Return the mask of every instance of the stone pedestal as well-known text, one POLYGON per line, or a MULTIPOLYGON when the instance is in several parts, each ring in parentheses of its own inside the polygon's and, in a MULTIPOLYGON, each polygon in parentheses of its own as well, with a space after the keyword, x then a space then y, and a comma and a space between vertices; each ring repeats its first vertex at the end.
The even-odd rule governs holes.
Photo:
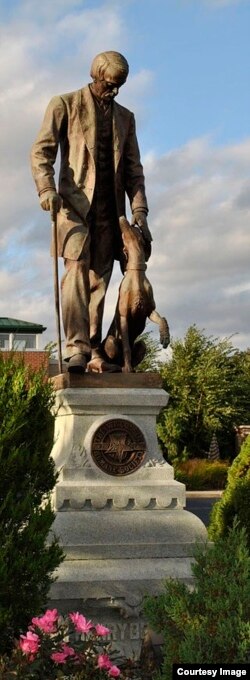
POLYGON ((173 468, 164 461, 158 446, 155 427, 157 414, 167 402, 169 396, 162 389, 159 377, 155 374, 131 374, 87 375, 81 376, 58 376, 54 380, 57 391, 55 441, 52 453, 59 473, 59 479, 54 492, 54 506, 56 510, 54 529, 63 546, 66 558, 58 570, 57 579, 51 589, 51 603, 62 611, 79 610, 85 615, 110 627, 115 647, 125 654, 138 654, 145 624, 142 613, 142 602, 146 593, 158 593, 162 588, 164 578, 175 577, 191 582, 191 559, 195 540, 206 538, 206 529, 198 518, 185 510, 185 486, 174 480, 173 468))

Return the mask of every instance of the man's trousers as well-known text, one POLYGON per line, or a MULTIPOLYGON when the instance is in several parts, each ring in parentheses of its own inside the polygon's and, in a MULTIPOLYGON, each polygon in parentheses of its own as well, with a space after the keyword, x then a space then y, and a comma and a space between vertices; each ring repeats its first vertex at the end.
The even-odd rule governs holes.
POLYGON ((78 353, 83 353, 88 359, 92 356, 97 354, 102 338, 102 325, 105 297, 112 272, 114 260, 115 242, 115 234, 114 221, 110 219, 98 219, 93 216, 88 219, 89 229, 85 231, 84 243, 81 254, 78 260, 64 259, 65 271, 61 284, 61 304, 66 346, 64 356, 65 360, 78 353))

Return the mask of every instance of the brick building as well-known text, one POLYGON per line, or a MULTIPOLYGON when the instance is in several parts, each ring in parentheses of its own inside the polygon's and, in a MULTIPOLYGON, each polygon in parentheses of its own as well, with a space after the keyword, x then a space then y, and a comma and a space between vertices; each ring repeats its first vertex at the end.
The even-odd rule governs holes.
POLYGON ((38 369, 44 366, 48 372, 49 365, 49 356, 47 352, 40 349, 40 339, 41 335, 47 328, 39 324, 38 324, 6 317, 0 317, 0 350, 6 357, 11 352, 23 357, 26 364, 30 365, 34 369, 38 369))

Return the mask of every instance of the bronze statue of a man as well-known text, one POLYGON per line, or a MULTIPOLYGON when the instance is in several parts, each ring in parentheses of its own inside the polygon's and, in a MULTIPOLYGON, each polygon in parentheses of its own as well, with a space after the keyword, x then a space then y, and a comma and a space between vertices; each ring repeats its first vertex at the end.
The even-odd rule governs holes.
POLYGON ((152 239, 147 224, 148 207, 145 192, 144 178, 136 135, 134 115, 128 110, 114 101, 119 89, 126 81, 129 69, 126 59, 119 52, 109 51, 96 55, 91 67, 92 82, 82 89, 52 98, 47 108, 42 126, 31 152, 32 171, 39 195, 41 207, 49 211, 52 203, 57 204, 58 252, 64 259, 65 271, 61 284, 61 296, 62 316, 66 342, 65 358, 69 371, 84 371, 89 360, 98 367, 105 296, 112 272, 114 259, 122 260, 122 244, 118 218, 125 214, 125 193, 129 199, 133 217, 132 222, 140 227, 147 247, 152 239), (58 190, 54 178, 54 167, 59 146, 61 154, 58 190))

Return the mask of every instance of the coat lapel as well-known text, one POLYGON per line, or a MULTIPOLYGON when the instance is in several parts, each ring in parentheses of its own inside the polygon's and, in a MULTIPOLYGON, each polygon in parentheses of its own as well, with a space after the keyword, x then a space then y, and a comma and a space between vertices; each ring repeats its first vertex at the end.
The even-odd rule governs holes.
MULTIPOLYGON (((82 129, 86 144, 91 154, 96 161, 96 119, 94 102, 88 85, 82 89, 79 92, 79 115, 82 129)), ((114 168, 116 172, 122 152, 125 137, 123 116, 118 105, 114 101, 113 106, 113 140, 114 162, 114 168)))
POLYGON ((114 101, 113 108, 114 106, 113 113, 113 140, 114 162, 114 168, 116 172, 121 156, 124 142, 124 123, 123 118, 118 105, 114 101))
POLYGON ((79 115, 83 133, 87 146, 92 156, 96 159, 96 124, 95 107, 93 99, 90 91, 88 85, 79 91, 79 115))

